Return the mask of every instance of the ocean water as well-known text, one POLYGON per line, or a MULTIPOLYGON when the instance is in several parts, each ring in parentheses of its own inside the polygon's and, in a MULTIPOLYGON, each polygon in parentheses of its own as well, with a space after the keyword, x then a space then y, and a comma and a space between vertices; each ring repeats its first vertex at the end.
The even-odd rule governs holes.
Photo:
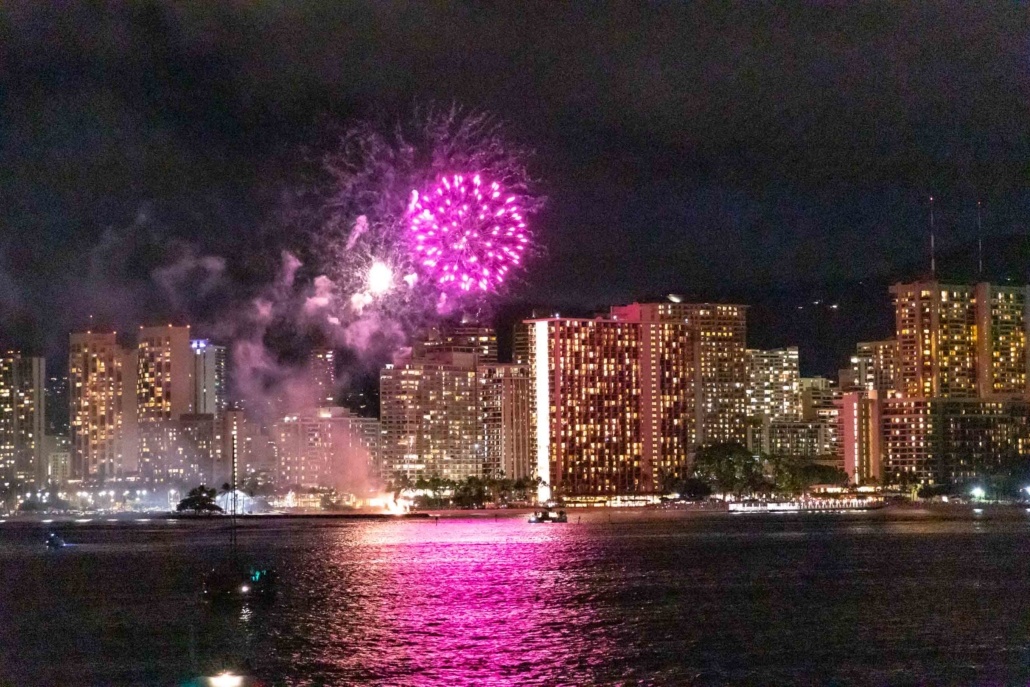
POLYGON ((927 514, 883 511, 865 514, 652 518, 624 513, 573 515, 568 525, 530 525, 522 516, 406 521, 252 521, 239 526, 239 544, 246 559, 278 567, 281 591, 271 603, 212 610, 199 599, 200 578, 226 552, 227 528, 221 521, 89 522, 58 527, 73 547, 49 552, 41 544, 47 524, 0 523, 0 685, 178 685, 228 669, 277 685, 1006 685, 1030 681, 1030 516, 937 518, 927 514))

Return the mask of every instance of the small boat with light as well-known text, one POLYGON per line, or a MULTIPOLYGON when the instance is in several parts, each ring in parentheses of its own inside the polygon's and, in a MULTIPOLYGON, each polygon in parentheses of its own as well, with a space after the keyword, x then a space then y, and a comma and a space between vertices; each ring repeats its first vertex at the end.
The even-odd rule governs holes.
POLYGON ((232 455, 232 482, 229 486, 231 495, 229 541, 230 554, 227 560, 218 565, 208 572, 203 579, 202 594, 204 600, 212 603, 227 602, 245 602, 249 600, 271 600, 275 595, 278 577, 275 569, 242 564, 237 546, 237 484, 236 479, 237 469, 236 454, 234 449, 232 455))
POLYGON ((49 549, 55 549, 64 548, 68 544, 55 532, 49 531, 46 536, 44 542, 45 546, 49 549))
POLYGON ((243 568, 231 562, 211 570, 205 577, 203 583, 203 598, 209 602, 242 601, 250 599, 269 599, 275 595, 277 578, 275 569, 243 568))
POLYGON ((567 515, 564 510, 560 510, 556 513, 555 513, 549 509, 543 509, 545 510, 535 512, 528 520, 529 523, 568 523, 567 515))

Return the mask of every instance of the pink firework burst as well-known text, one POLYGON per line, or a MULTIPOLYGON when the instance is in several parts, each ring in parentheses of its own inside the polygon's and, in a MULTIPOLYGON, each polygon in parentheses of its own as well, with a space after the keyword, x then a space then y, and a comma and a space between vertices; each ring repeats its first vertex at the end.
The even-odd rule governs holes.
POLYGON ((505 280, 511 270, 521 265, 530 240, 517 196, 506 193, 500 183, 484 181, 480 174, 467 175, 456 174, 443 177, 423 194, 413 192, 408 217, 416 262, 427 276, 441 290, 454 293, 495 291, 505 280))

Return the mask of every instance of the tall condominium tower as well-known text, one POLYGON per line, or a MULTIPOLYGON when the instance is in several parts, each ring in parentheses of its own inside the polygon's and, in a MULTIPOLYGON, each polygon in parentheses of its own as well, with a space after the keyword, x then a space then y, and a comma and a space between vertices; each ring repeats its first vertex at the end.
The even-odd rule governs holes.
POLYGON ((747 392, 749 417, 774 421, 797 420, 802 415, 798 350, 795 346, 781 349, 764 350, 748 349, 747 354, 749 377, 747 392))
POLYGON ((898 341, 893 339, 879 341, 857 343, 855 354, 851 355, 849 371, 852 384, 848 385, 847 391, 877 391, 881 399, 897 391, 896 377, 898 350, 898 341))
POLYGON ((191 345, 194 355, 194 412, 198 414, 208 414, 218 417, 228 406, 227 349, 223 346, 211 344, 208 340, 192 340, 191 345))
POLYGON ((883 479, 881 442, 882 436, 882 401, 878 389, 851 391, 843 394, 840 403, 840 439, 842 447, 844 469, 853 484, 881 484, 883 479))
POLYGON ((476 354, 478 362, 489 363, 498 363, 498 346, 496 333, 493 328, 470 322, 463 322, 458 324, 450 324, 446 323, 432 329, 424 339, 416 344, 414 354, 415 359, 431 358, 435 354, 466 353, 476 354))
POLYGON ((529 367, 525 365, 485 363, 477 366, 479 405, 481 421, 482 448, 485 460, 484 471, 489 476, 503 475, 515 479, 533 476, 533 450, 530 427, 532 388, 529 367))
POLYGON ((999 470, 1006 458, 1025 456, 1030 442, 1030 404, 1021 399, 1004 399, 994 400, 959 398, 888 398, 881 402, 881 439, 882 470, 885 483, 912 486, 919 483, 940 484, 959 484, 999 470))
POLYGON ((372 418, 363 418, 342 407, 323 407, 288 416, 276 423, 273 429, 277 450, 278 468, 277 473, 281 483, 306 487, 328 487, 351 492, 367 488, 369 478, 375 470, 379 422, 372 418))
POLYGON ((532 321, 531 373, 534 381, 533 430, 536 446, 536 472, 550 487, 538 496, 609 496, 619 494, 654 493, 663 477, 685 473, 689 452, 696 440, 693 409, 695 375, 691 332, 687 324, 647 318, 648 312, 632 305, 616 310, 611 319, 550 318, 532 321))
POLYGON ((976 312, 976 349, 977 389, 980 397, 993 399, 1026 397, 1028 391, 1027 328, 1028 324, 1026 315, 1028 287, 1003 287, 980 282, 975 288, 976 312))
POLYGON ((45 481, 48 470, 43 451, 45 419, 45 360, 40 357, 30 357, 12 351, 0 354, 0 480, 17 480, 39 484, 45 481))
POLYGON ((385 481, 433 476, 457 480, 482 475, 485 461, 482 451, 477 371, 474 354, 452 354, 450 360, 435 362, 415 362, 399 365, 387 365, 380 373, 381 473, 385 481))
POLYGON ((748 411, 747 389, 749 378, 746 351, 746 306, 729 304, 694 304, 671 301, 662 303, 643 303, 612 308, 612 316, 620 319, 630 311, 638 312, 640 320, 682 323, 689 329, 693 347, 692 360, 694 402, 693 407, 697 443, 701 445, 725 442, 744 442, 746 438, 746 419, 748 411))
POLYGON ((901 396, 908 397, 974 398, 977 394, 976 362, 976 321, 974 288, 967 285, 950 285, 932 281, 891 286, 895 306, 898 353, 897 383, 901 396))
POLYGON ((174 465, 178 462, 178 440, 179 420, 182 415, 193 413, 195 398, 194 373, 194 353, 190 343, 190 327, 142 327, 139 332, 136 391, 137 419, 139 434, 139 471, 143 477, 161 479, 169 475, 169 470, 174 470, 174 477, 184 477, 174 465))
POLYGON ((898 350, 897 385, 901 396, 936 398, 1005 398, 1024 397, 1027 392, 1026 314, 1027 288, 1002 287, 984 283, 973 286, 929 281, 894 285, 891 289, 895 302, 898 350))
POLYGON ((69 412, 71 431, 72 476, 81 479, 103 479, 135 470, 135 461, 127 445, 135 415, 135 354, 128 354, 118 347, 115 333, 71 333, 69 353, 69 412))
POLYGON ((322 348, 312 351, 309 364, 311 377, 315 388, 315 400, 318 406, 335 406, 336 385, 335 368, 335 352, 331 349, 322 348))

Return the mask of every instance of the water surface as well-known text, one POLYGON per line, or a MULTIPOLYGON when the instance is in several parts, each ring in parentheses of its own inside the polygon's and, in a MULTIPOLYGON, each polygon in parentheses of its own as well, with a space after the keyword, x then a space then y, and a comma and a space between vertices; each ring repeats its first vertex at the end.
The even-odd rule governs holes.
POLYGON ((61 525, 60 532, 76 546, 49 552, 40 545, 47 524, 0 523, 0 684, 27 685, 182 684, 194 676, 232 667, 276 685, 908 685, 1027 684, 1030 672, 1030 519, 901 517, 883 512, 864 515, 714 516, 659 520, 594 514, 565 525, 530 525, 521 517, 443 519, 434 521, 259 521, 240 526, 239 540, 247 558, 279 567, 283 589, 273 603, 214 612, 198 600, 199 578, 224 552, 227 533, 222 522, 162 521, 61 525))

